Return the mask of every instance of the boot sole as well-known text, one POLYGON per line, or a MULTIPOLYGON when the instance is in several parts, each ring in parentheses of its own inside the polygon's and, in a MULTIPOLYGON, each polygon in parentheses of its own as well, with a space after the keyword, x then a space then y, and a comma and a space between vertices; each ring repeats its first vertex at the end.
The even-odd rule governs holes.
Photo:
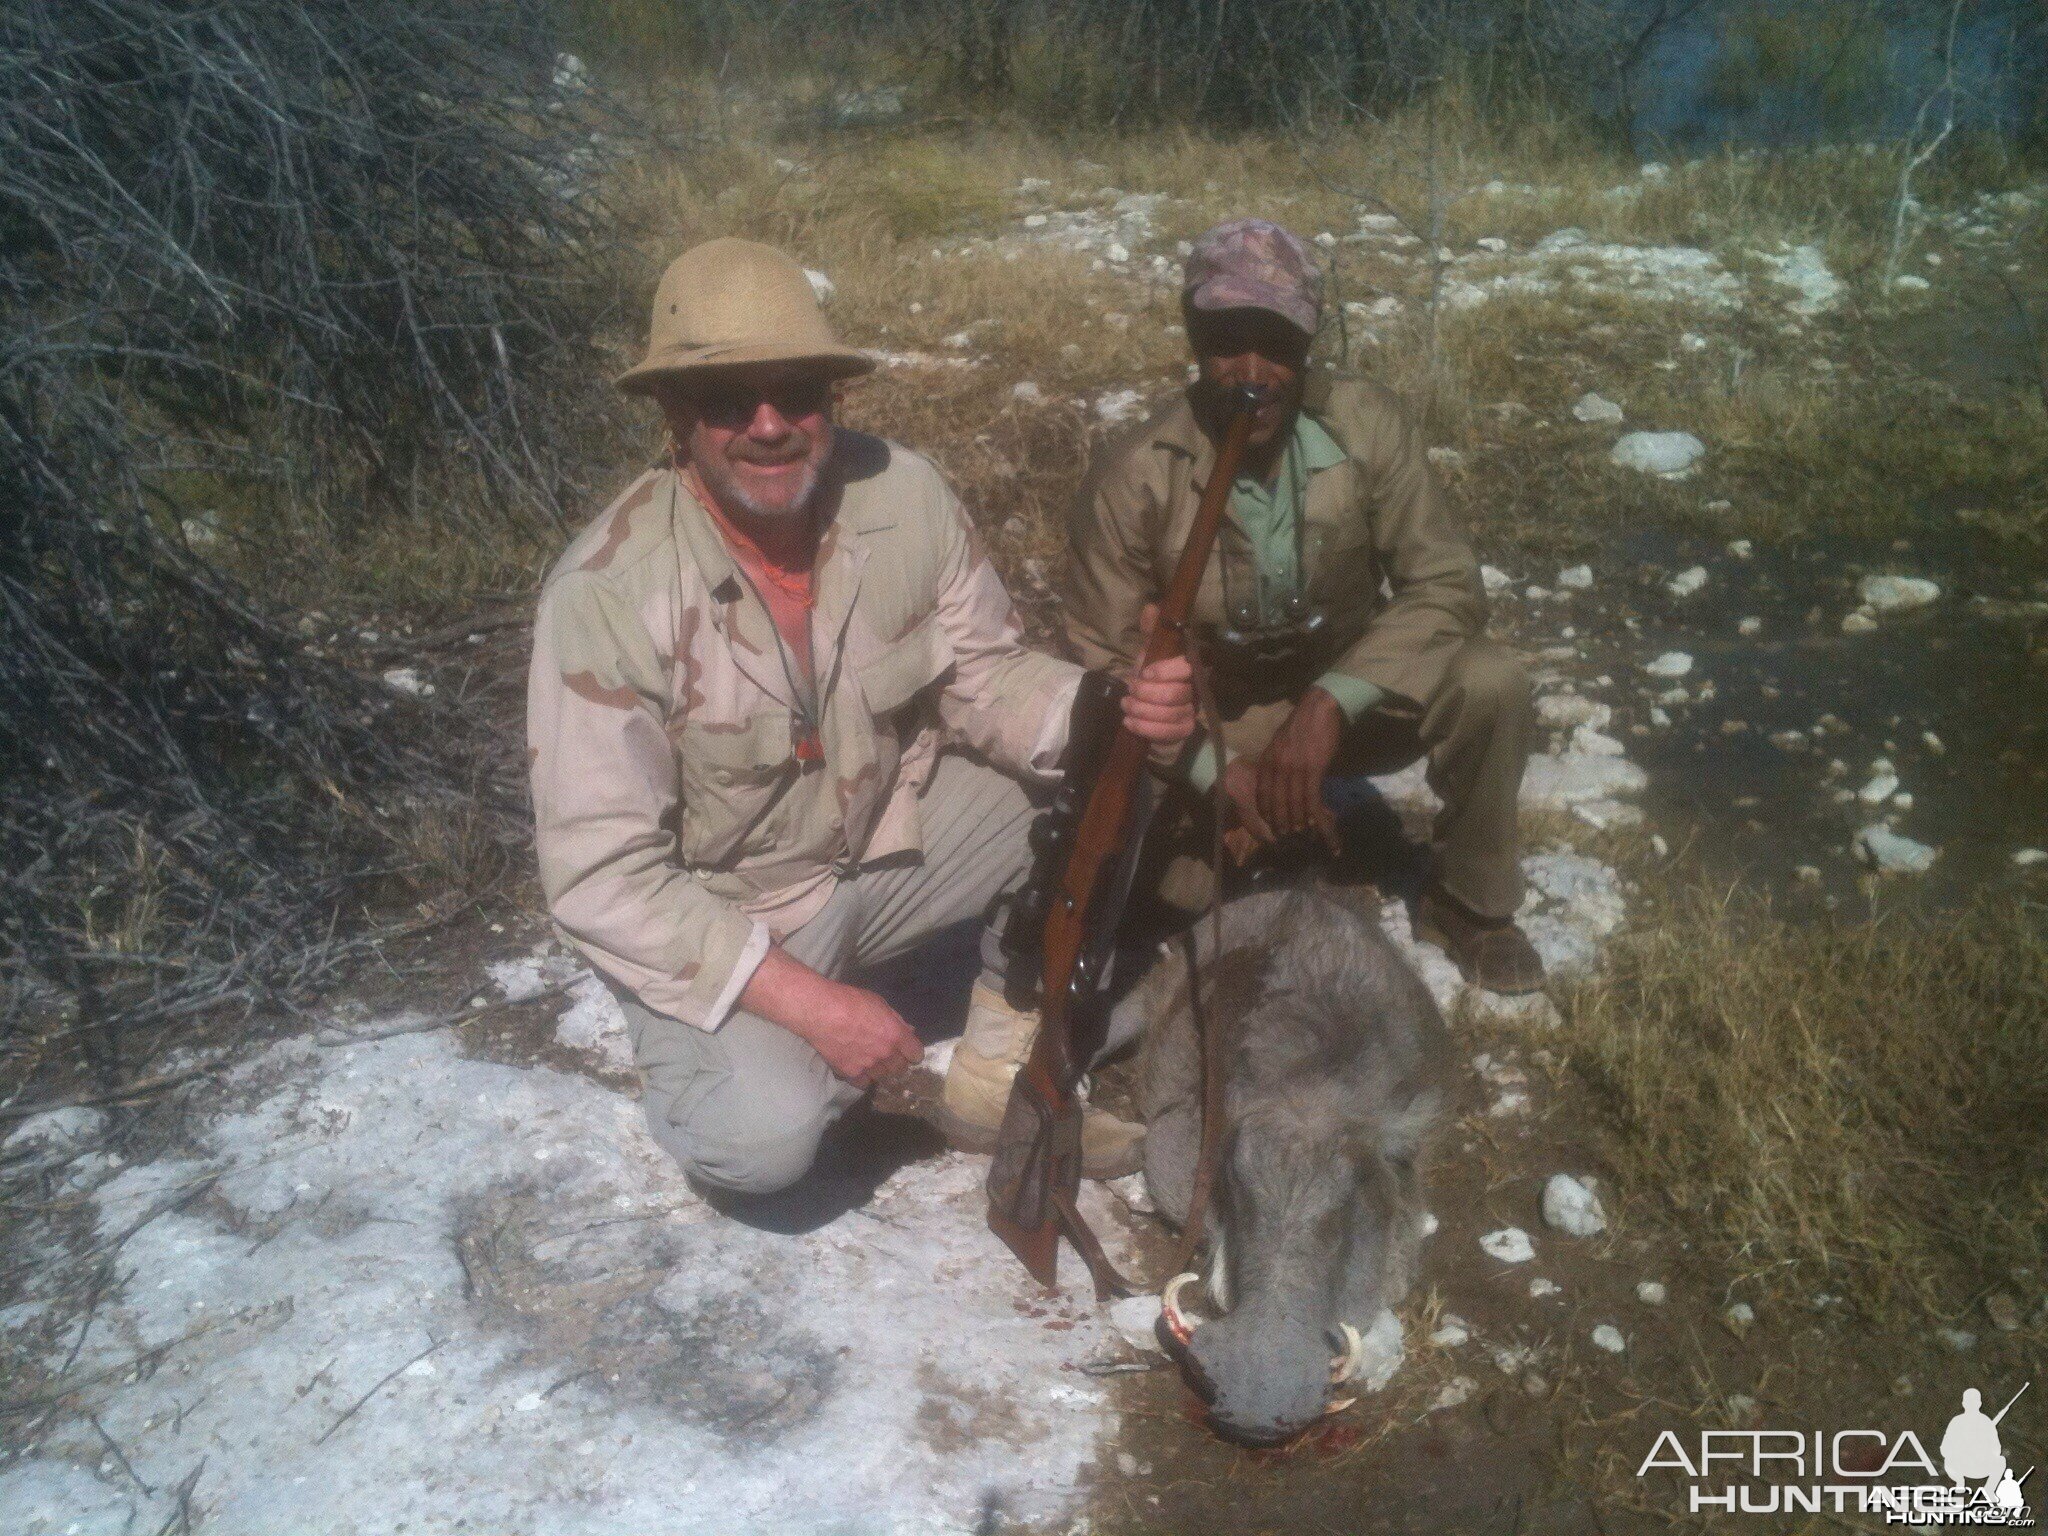
POLYGON ((1529 983, 1503 987, 1490 985, 1474 976, 1469 966, 1458 958, 1455 948, 1439 925, 1419 916, 1414 922, 1413 929, 1416 938, 1439 948, 1458 967, 1462 979, 1469 985, 1476 986, 1500 996, 1527 996, 1544 992, 1548 978, 1541 978, 1529 983))
MULTIPOLYGON (((978 1154, 992 1154, 998 1139, 997 1130, 982 1123, 966 1121, 941 1104, 936 1115, 936 1124, 949 1146, 959 1151, 978 1154)), ((1084 1178, 1100 1181, 1118 1178, 1137 1172, 1142 1165, 1144 1141, 1142 1136, 1131 1144, 1127 1157, 1091 1160, 1084 1156, 1082 1174, 1084 1178)))

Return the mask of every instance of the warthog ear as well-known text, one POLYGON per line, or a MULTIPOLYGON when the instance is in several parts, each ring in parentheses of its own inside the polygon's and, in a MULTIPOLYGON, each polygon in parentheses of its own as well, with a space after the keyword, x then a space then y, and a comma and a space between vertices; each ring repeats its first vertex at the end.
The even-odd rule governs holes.
POLYGON ((1212 1016, 1228 1025, 1242 1018, 1263 1000, 1267 992, 1270 953, 1251 946, 1240 946, 1223 951, 1208 966, 1205 1002, 1212 1016))

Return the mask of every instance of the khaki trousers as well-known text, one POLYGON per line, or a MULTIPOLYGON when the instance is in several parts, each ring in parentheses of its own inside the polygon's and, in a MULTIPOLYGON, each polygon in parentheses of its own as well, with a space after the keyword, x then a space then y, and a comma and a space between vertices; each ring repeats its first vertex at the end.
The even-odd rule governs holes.
MULTIPOLYGON (((624 1009, 642 1085, 642 1104, 654 1139, 698 1181, 734 1192, 763 1195, 790 1186, 810 1168, 825 1130, 863 1093, 835 1075, 815 1049, 793 1033, 744 1009, 735 1009, 716 1031, 705 1031, 653 1012, 615 986, 624 1009)), ((920 801, 923 857, 864 869, 841 883, 821 912, 780 944, 793 957, 830 978, 890 959, 955 923, 990 916, 999 899, 1022 885, 1031 863, 1027 835, 1035 810, 1019 782, 980 762, 949 752, 941 757, 920 801)), ((995 930, 983 931, 983 979, 1001 985, 1002 960, 995 930)))
MULTIPOLYGON (((1427 754, 1427 781, 1443 803, 1432 830, 1432 880, 1452 897, 1483 919, 1510 918, 1523 900, 1517 802, 1533 731, 1531 685, 1524 666, 1506 646, 1481 635, 1460 646, 1436 694, 1419 708, 1391 700, 1368 711, 1345 730, 1331 771, 1334 777, 1395 772, 1427 754)), ((1174 847, 1148 851, 1148 863, 1165 871, 1156 889, 1171 906, 1195 910, 1206 905, 1208 844, 1206 816, 1189 814, 1188 796, 1179 796, 1181 815, 1163 812, 1157 829, 1174 847), (1187 859, 1199 859, 1204 868, 1196 875, 1187 859)), ((1263 751, 1293 710, 1294 699, 1247 706, 1222 720, 1224 741, 1234 755, 1251 756, 1263 751)))

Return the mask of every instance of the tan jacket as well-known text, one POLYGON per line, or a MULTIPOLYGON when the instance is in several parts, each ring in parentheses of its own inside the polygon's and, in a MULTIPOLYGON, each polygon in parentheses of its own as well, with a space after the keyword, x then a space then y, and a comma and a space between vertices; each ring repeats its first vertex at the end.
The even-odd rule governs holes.
POLYGON ((1041 774, 1057 760, 1078 668, 1023 649, 1019 619, 964 510, 930 462, 893 444, 839 428, 834 457, 837 504, 818 555, 813 639, 825 760, 804 768, 793 756, 793 703, 769 613, 743 580, 705 511, 668 467, 647 471, 572 543, 543 585, 529 682, 528 735, 541 879, 556 925, 593 965, 631 990, 652 1010, 707 1029, 720 1023, 771 941, 803 925, 856 865, 920 847, 917 799, 942 744, 959 741, 1014 774, 1041 774))
MULTIPOLYGON (((1309 600, 1327 613, 1326 651, 1315 671, 1335 669, 1420 706, 1436 691, 1458 645, 1484 628, 1486 603, 1478 563, 1463 525, 1438 485, 1421 438, 1390 391, 1366 379, 1315 372, 1308 381, 1304 407, 1347 452, 1344 462, 1311 474, 1305 496, 1303 553, 1309 600)), ((1071 560, 1064 611, 1068 637, 1084 666, 1128 664, 1139 651, 1139 609, 1164 591, 1184 544, 1215 454, 1183 393, 1099 451, 1069 523, 1071 560)), ((1246 533, 1227 517, 1198 595, 1194 617, 1199 626, 1219 626, 1224 616, 1221 559, 1251 560, 1246 533)))

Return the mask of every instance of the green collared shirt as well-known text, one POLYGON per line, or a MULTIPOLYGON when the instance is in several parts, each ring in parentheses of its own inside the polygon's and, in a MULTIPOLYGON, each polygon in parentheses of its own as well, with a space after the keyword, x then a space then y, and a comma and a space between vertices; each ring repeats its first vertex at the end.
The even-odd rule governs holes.
MULTIPOLYGON (((1249 597, 1259 625, 1285 623, 1288 602, 1303 588, 1303 574, 1300 568, 1301 522, 1310 475, 1345 463, 1346 453, 1325 428, 1305 411, 1299 411, 1270 483, 1242 474, 1233 483, 1230 511, 1251 547, 1255 568, 1253 593, 1228 592, 1227 604, 1249 597)), ((1333 671, 1321 676, 1315 684, 1336 699, 1347 720, 1355 720, 1383 697, 1382 690, 1364 680, 1333 671)), ((1218 769, 1213 745, 1205 740, 1188 760, 1187 776, 1196 789, 1206 791, 1213 783, 1218 769)), ((1227 564, 1225 582, 1232 580, 1227 564)))

